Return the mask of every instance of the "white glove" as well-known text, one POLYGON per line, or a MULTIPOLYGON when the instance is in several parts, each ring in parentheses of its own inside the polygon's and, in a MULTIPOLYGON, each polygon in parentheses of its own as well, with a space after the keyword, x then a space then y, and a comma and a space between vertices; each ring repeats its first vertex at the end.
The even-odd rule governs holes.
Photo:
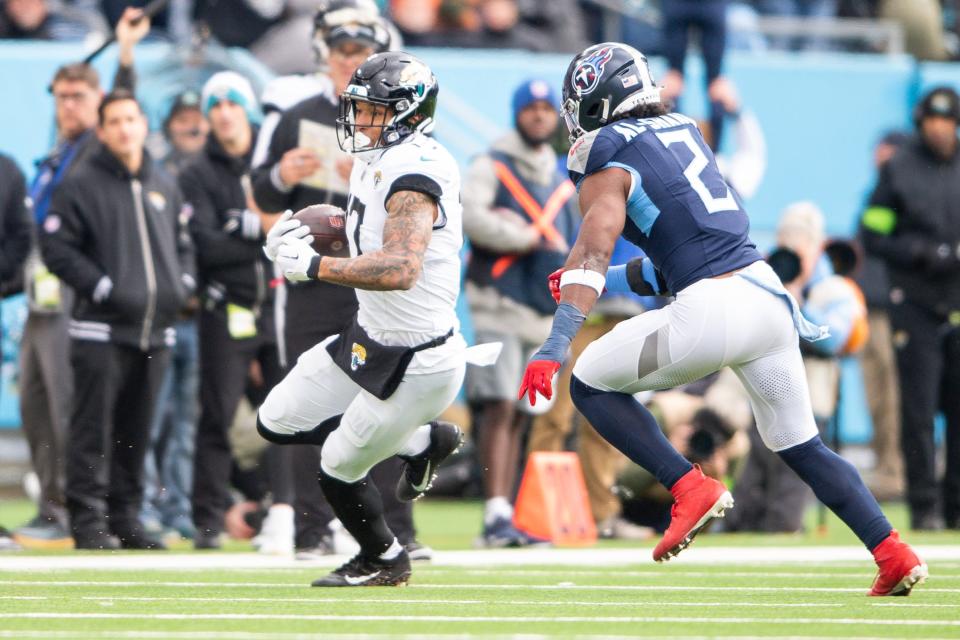
POLYGON ((275 261, 285 277, 292 282, 300 282, 310 280, 309 270, 314 257, 319 258, 318 254, 305 239, 286 235, 279 245, 275 261))
POLYGON ((309 228, 300 221, 292 218, 293 214, 292 210, 287 209, 272 227, 266 237, 265 244, 263 248, 265 255, 272 261, 276 262, 278 250, 285 237, 300 239, 308 244, 313 241, 309 228))

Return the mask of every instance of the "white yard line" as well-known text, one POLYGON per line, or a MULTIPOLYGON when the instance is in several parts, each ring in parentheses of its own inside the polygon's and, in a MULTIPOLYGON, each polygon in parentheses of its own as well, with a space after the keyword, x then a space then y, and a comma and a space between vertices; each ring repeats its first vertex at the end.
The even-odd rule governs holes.
MULTIPOLYGON (((611 576, 626 577, 660 578, 667 579, 675 577, 752 577, 798 579, 849 578, 861 579, 873 577, 876 572, 875 566, 864 565, 864 571, 854 572, 768 572, 761 569, 749 572, 741 571, 730 571, 716 572, 680 570, 654 570, 646 571, 624 570, 584 570, 559 567, 552 569, 468 569, 440 568, 435 571, 431 571, 431 575, 439 575, 450 574, 476 576, 492 575, 501 576, 596 576, 607 577, 611 576)), ((960 575, 943 577, 938 575, 937 578, 943 580, 960 580, 960 575)))
POLYGON ((215 620, 245 620, 393 622, 470 622, 493 623, 620 623, 624 624, 651 623, 752 624, 756 623, 792 625, 805 624, 907 626, 960 627, 960 621, 939 621, 912 619, 826 618, 769 618, 740 616, 729 617, 649 616, 461 616, 439 615, 406 616, 392 615, 274 614, 227 613, 217 614, 147 613, 66 613, 43 612, 3 613, 3 619, 77 619, 138 620, 186 620, 190 621, 215 620))
MULTIPOLYGON (((382 640, 423 640, 423 634, 338 634, 282 632, 178 631, 86 631, 30 630, 6 631, 0 630, 0 638, 61 639, 75 640, 79 638, 102 639, 215 640, 382 640)), ((437 635, 430 634, 430 640, 553 640, 557 637, 537 634, 441 634, 437 635)), ((722 636, 718 635, 702 636, 671 636, 671 640, 758 640, 771 640, 771 636, 722 636)), ((636 635, 625 636, 604 634, 568 636, 580 640, 635 640, 636 635)), ((850 640, 850 635, 838 636, 774 636, 779 640, 850 640)), ((858 636, 858 640, 890 640, 889 637, 878 637, 858 636)), ((949 638, 925 637, 912 640, 956 640, 949 638)))
MULTIPOLYGON (((81 569, 138 571, 145 570, 269 569, 306 569, 320 565, 339 565, 348 558, 341 556, 331 556, 320 563, 296 561, 290 557, 270 556, 254 553, 153 553, 105 552, 93 554, 33 556, 6 554, 0 557, 0 571, 30 571, 81 569)), ((431 565, 441 567, 465 567, 483 569, 493 566, 511 566, 558 565, 589 568, 619 566, 653 565, 649 548, 594 548, 590 549, 525 549, 437 551, 431 565)), ((872 557, 862 546, 785 547, 699 547, 693 546, 669 564, 750 565, 783 564, 820 565, 836 562, 863 561, 872 565, 872 557)), ((940 561, 960 561, 960 545, 928 545, 917 548, 919 555, 928 563, 940 561)))
MULTIPOLYGON (((8 580, 7 584, 50 587, 98 586, 107 587, 137 587, 202 588, 218 589, 223 588, 306 589, 306 584, 289 583, 235 582, 195 581, 88 581, 46 580, 8 580)), ((555 585, 533 584, 412 584, 407 588, 420 589, 465 589, 469 590, 508 589, 553 590, 647 590, 652 588, 648 585, 578 585, 572 582, 566 582, 555 585)), ((658 590, 691 591, 796 591, 819 592, 857 592, 866 590, 858 588, 778 587, 727 586, 715 586, 693 585, 689 586, 657 585, 658 590)), ((960 589, 929 588, 923 587, 923 591, 950 593, 960 593, 960 589)))
POLYGON ((653 601, 607 602, 558 600, 540 601, 525 601, 511 600, 502 602, 485 600, 392 599, 378 599, 359 598, 353 599, 335 598, 247 598, 161 597, 119 596, 83 596, 82 600, 102 602, 109 601, 162 602, 166 601, 183 602, 216 602, 221 603, 242 602, 315 603, 334 604, 344 603, 369 605, 376 603, 438 605, 438 604, 500 606, 572 606, 605 607, 668 606, 720 607, 735 606, 768 608, 816 608, 845 606, 840 604, 796 603, 783 604, 777 603, 731 602, 675 602, 653 601))
MULTIPOLYGON (((662 591, 709 591, 726 592, 733 591, 756 592, 775 592, 866 593, 868 586, 845 588, 836 587, 752 586, 657 585, 653 588, 649 585, 579 585, 572 582, 565 582, 554 585, 534 584, 410 584, 407 589, 480 590, 501 589, 536 590, 627 591, 648 591, 652 588, 662 591)), ((305 584, 289 583, 229 582, 113 581, 72 581, 52 580, 7 580, 5 584, 21 586, 63 587, 86 586, 117 587, 137 587, 206 588, 216 589, 231 588, 294 589, 300 590, 313 589, 305 584)), ((960 594, 960 588, 930 588, 922 586, 924 592, 937 593, 960 594)))

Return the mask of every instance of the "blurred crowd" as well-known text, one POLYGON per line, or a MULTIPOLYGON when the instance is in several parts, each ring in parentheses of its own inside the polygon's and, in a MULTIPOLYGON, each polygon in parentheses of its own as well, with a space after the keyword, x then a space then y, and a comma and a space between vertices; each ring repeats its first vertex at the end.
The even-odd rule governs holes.
MULTIPOLYGON (((907 52, 921 59, 943 60, 960 56, 956 0, 642 0, 603 2, 596 0, 377 0, 378 9, 393 22, 396 32, 410 46, 520 49, 544 52, 576 52, 592 41, 619 40, 632 43, 649 55, 669 55, 686 40, 686 26, 693 25, 701 30, 700 44, 708 58, 724 48, 724 32, 730 31, 727 47, 750 50, 785 49, 880 51, 888 45, 884 36, 867 30, 852 36, 814 30, 810 36, 801 35, 823 21, 886 21, 900 26, 907 52), (786 26, 787 31, 766 29, 762 23, 766 17, 801 21, 799 26, 786 26)), ((276 73, 305 72, 311 70, 310 45, 316 0, 236 0, 227 4, 216 0, 168 0, 154 18, 150 38, 171 41, 181 45, 210 38, 226 46, 246 47, 276 73)), ((148 0, 4 0, 0 5, 0 39, 35 40, 102 40, 113 30, 126 6, 145 7, 148 0)))
MULTIPOLYGON (((32 175, 24 176, 12 161, 0 155, 0 275, 7 293, 25 290, 30 310, 20 348, 20 407, 38 484, 36 517, 12 532, 0 532, 0 546, 161 549, 171 537, 187 538, 199 549, 220 548, 224 535, 252 540, 259 550, 310 559, 350 547, 317 486, 318 451, 311 444, 281 449, 256 437, 253 411, 302 352, 346 326, 357 304, 351 290, 321 283, 284 284, 260 249, 279 212, 323 202, 344 207, 351 160, 336 144, 337 99, 357 66, 372 53, 406 44, 575 51, 602 34, 594 3, 568 0, 328 0, 317 12, 317 0, 236 0, 228 10, 214 0, 172 0, 152 19, 124 1, 4 0, 0 14, 0 38, 73 40, 112 29, 121 52, 110 89, 88 65, 64 64, 51 80, 59 140, 32 175), (136 94, 134 47, 148 38, 190 39, 200 35, 249 49, 280 74, 259 96, 244 76, 226 70, 177 95, 158 130, 150 133, 136 94), (297 57, 275 44, 299 39, 306 53, 297 57)), ((874 429, 871 489, 882 498, 906 497, 915 529, 960 528, 960 215, 959 99, 952 89, 939 87, 916 104, 913 131, 890 132, 876 146, 877 181, 854 238, 827 238, 824 212, 813 202, 796 202, 782 211, 769 261, 809 318, 830 328, 831 339, 808 345, 804 358, 820 432, 836 445, 842 359, 861 356, 874 429), (947 417, 946 452, 938 456, 933 424, 940 409, 947 417)), ((505 344, 496 366, 469 369, 462 400, 444 415, 471 431, 468 445, 440 472, 433 493, 484 498, 477 544, 492 547, 546 544, 515 525, 514 502, 528 453, 577 450, 594 523, 602 538, 650 538, 669 523, 671 494, 602 439, 574 408, 563 381, 554 401, 531 408, 515 396, 526 359, 549 332, 555 305, 545 284, 575 239, 579 217, 573 185, 567 180, 557 88, 533 77, 512 89, 512 128, 473 161, 463 177, 464 231, 470 242, 464 289, 477 341, 505 344)), ((701 127, 729 184, 745 199, 762 183, 767 150, 761 127, 722 69, 730 15, 887 18, 903 22, 909 44, 920 13, 942 46, 920 57, 952 58, 953 3, 837 0, 667 0, 635 3, 620 35, 642 37, 648 8, 659 26, 652 50, 668 59, 662 94, 682 111, 688 36, 704 58, 710 111, 701 127), (719 152, 724 131, 734 139, 719 152)), ((642 396, 675 446, 713 477, 735 477, 737 507, 723 526, 734 531, 799 531, 812 494, 778 457, 759 444, 748 396, 736 376, 726 370, 694 384, 642 396)), ((578 335, 564 380, 584 345, 625 319, 667 301, 607 293, 578 335)), ((415 560, 432 554, 418 539, 410 505, 392 498, 400 463, 388 460, 374 470, 391 527, 415 560)), ((816 38, 771 39, 765 44, 789 49, 832 46, 816 38)), ((622 240, 611 263, 623 264, 641 253, 622 240)))

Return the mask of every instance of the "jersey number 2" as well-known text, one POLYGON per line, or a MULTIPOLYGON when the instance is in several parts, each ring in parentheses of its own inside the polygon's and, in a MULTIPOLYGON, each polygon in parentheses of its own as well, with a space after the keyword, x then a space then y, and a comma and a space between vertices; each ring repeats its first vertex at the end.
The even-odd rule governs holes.
POLYGON ((694 156, 684 171, 684 175, 704 205, 708 214, 724 211, 738 211, 739 207, 736 200, 730 192, 728 187, 723 182, 725 196, 719 198, 712 196, 709 189, 701 177, 705 169, 709 168, 709 162, 703 151, 694 139, 692 133, 689 129, 685 128, 655 133, 666 148, 674 144, 684 144, 694 156))

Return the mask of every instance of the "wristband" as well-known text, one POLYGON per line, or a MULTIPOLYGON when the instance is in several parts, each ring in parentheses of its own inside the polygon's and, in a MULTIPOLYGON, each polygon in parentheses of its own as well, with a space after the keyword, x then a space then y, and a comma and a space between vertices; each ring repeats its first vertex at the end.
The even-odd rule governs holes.
POLYGON ((314 255, 311 259, 308 269, 306 270, 306 274, 309 279, 316 280, 318 279, 319 268, 322 256, 318 255, 314 255))
POLYGON ((606 278, 598 272, 583 268, 564 271, 560 279, 560 289, 571 284, 577 284, 586 286, 595 290, 598 296, 601 295, 606 284, 606 278))

